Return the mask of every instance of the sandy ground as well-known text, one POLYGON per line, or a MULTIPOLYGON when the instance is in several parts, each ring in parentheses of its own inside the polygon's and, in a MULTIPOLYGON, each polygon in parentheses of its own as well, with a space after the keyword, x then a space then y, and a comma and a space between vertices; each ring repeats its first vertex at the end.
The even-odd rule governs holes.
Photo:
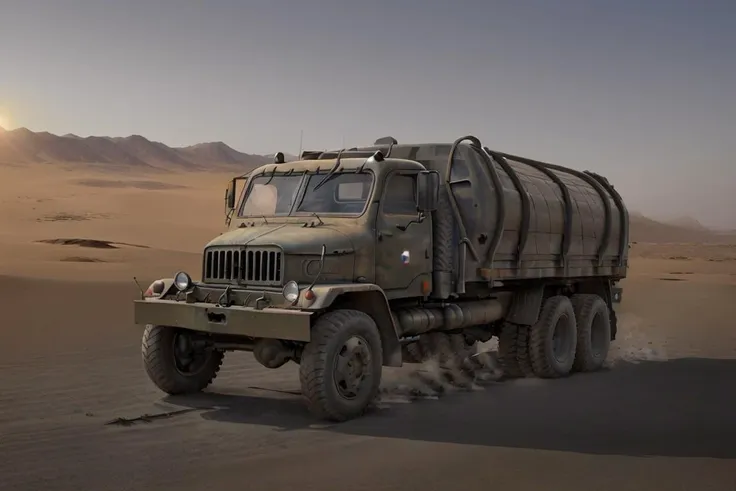
POLYGON ((0 489, 7 490, 269 489, 370 490, 526 489, 605 490, 735 490, 736 486, 736 256, 735 246, 635 244, 630 277, 624 283, 624 303, 618 308, 622 326, 607 371, 555 381, 529 380, 485 386, 481 391, 452 393, 435 400, 412 400, 403 386, 408 370, 386 371, 384 403, 366 418, 338 425, 314 424, 299 400, 295 364, 273 371, 259 367, 248 354, 231 354, 209 393, 189 398, 164 397, 146 378, 141 365, 139 347, 141 328, 132 324, 132 300, 138 295, 132 276, 144 283, 182 268, 198 272, 200 246, 223 229, 223 192, 228 175, 121 176, 97 172, 42 167, 0 167, 0 296, 5 314, 0 330, 0 489), (34 242, 72 237, 132 244, 105 249, 34 242), (173 411, 177 414, 124 425, 108 422, 173 411))

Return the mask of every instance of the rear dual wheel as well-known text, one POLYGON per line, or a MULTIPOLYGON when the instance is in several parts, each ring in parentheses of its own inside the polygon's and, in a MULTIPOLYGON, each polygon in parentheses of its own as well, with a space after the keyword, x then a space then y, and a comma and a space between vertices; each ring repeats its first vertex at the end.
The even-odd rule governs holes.
POLYGON ((577 329, 574 310, 571 301, 566 296, 554 296, 545 301, 536 324, 530 327, 507 323, 503 325, 499 339, 499 363, 506 377, 517 378, 536 376, 542 378, 557 378, 566 375, 571 371, 575 357, 577 341, 577 329))
POLYGON ((526 326, 520 326, 507 322, 503 324, 499 337, 498 354, 498 362, 505 377, 512 378, 520 378, 534 376, 529 355, 528 340, 530 328, 526 326))
POLYGON ((577 347, 573 367, 574 371, 587 372, 597 371, 602 368, 609 352, 611 339, 611 315, 607 304, 600 296, 593 294, 575 294, 571 299, 577 322, 577 347))
POLYGON ((544 303, 538 321, 531 329, 528 344, 528 350, 534 374, 541 378, 558 378, 569 374, 574 364, 578 337, 575 313, 572 302, 565 296, 559 295, 548 298, 544 303))
POLYGON ((537 323, 533 327, 521 326, 507 323, 503 326, 499 339, 499 361, 506 376, 512 378, 536 376, 542 378, 557 378, 567 375, 572 371, 589 372, 599 370, 605 362, 610 347, 611 327, 611 317, 607 304, 600 296, 593 294, 577 294, 569 298, 562 296, 555 296, 545 300, 537 323))

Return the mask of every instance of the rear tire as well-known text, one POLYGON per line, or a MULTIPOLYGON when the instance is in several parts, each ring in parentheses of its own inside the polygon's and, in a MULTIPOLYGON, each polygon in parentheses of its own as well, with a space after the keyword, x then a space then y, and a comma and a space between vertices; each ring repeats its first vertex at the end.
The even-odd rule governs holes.
POLYGON ((577 346, 573 368, 575 371, 586 372, 592 372, 601 369, 608 355, 611 339, 611 318, 607 304, 600 296, 593 294, 576 294, 571 299, 575 314, 577 325, 577 346))
POLYGON ((499 364, 505 376, 509 378, 521 378, 534 376, 534 373, 530 359, 529 348, 530 328, 527 326, 520 326, 506 322, 503 326, 499 337, 498 356, 499 364))
POLYGON ((498 363, 505 377, 512 378, 517 378, 524 377, 524 374, 520 367, 518 359, 519 340, 518 339, 518 330, 517 326, 506 321, 502 326, 498 344, 498 363))
POLYGON ((370 406, 378 394, 382 372, 382 346, 379 331, 373 319, 368 315, 360 311, 346 309, 326 313, 319 318, 312 328, 312 340, 306 345, 302 354, 300 368, 300 378, 302 394, 311 413, 319 418, 341 422, 361 416, 370 406))
POLYGON ((172 395, 197 393, 206 388, 216 377, 220 369, 224 356, 223 351, 194 347, 191 342, 191 332, 186 330, 167 326, 147 325, 144 331, 142 339, 142 356, 145 370, 151 381, 161 390, 172 395))
POLYGON ((534 373, 539 378, 558 378, 567 375, 571 370, 574 362, 577 342, 577 329, 574 310, 570 299, 564 296, 553 296, 546 300, 542 308, 538 321, 531 329, 529 352, 534 373))
POLYGON ((529 350, 530 340, 530 326, 518 326, 518 335, 517 340, 518 344, 517 349, 517 360, 519 368, 525 377, 534 377, 534 372, 529 350))

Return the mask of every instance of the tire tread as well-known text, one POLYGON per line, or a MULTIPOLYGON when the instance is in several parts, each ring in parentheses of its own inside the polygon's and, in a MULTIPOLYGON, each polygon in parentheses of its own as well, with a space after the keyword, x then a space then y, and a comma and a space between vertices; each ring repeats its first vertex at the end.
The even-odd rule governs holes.
POLYGON ((605 320, 608 324, 607 334, 609 337, 608 341, 610 344, 610 339, 611 319, 608 307, 601 296, 594 294, 576 294, 571 297, 571 301, 576 316, 578 335, 577 346, 573 368, 577 372, 592 372, 600 369, 605 361, 605 356, 600 362, 595 359, 592 352, 591 335, 593 320, 596 314, 596 310, 600 310, 599 314, 605 316, 605 320))
MULTIPOLYGON (((529 353, 534 373, 538 378, 558 378, 568 374, 570 370, 558 370, 548 356, 547 345, 550 341, 550 331, 554 329, 560 316, 565 313, 570 317, 570 321, 575 327, 575 319, 572 305, 568 297, 561 295, 556 295, 547 299, 543 305, 538 321, 531 330, 529 342, 529 353)), ((575 345, 577 344, 577 333, 574 337, 575 345)), ((574 362, 570 361, 570 369, 574 362)), ((574 361, 574 351, 572 355, 574 361)))
POLYGON ((345 309, 326 313, 319 318, 312 328, 312 339, 305 347, 303 352, 299 371, 303 397, 310 411, 318 418, 340 422, 362 415, 370 405, 366 405, 359 410, 348 414, 333 405, 327 392, 325 369, 330 342, 349 324, 360 323, 372 330, 371 339, 365 340, 373 344, 372 357, 379 357, 379 366, 382 365, 380 335, 373 319, 367 314, 361 311, 345 309))
POLYGON ((204 389, 213 382, 220 370, 224 357, 224 352, 217 350, 213 351, 207 367, 201 372, 195 376, 186 378, 177 373, 171 361, 168 344, 173 342, 174 328, 166 326, 146 325, 142 338, 141 351, 145 371, 152 382, 161 390, 172 395, 195 393, 204 389))

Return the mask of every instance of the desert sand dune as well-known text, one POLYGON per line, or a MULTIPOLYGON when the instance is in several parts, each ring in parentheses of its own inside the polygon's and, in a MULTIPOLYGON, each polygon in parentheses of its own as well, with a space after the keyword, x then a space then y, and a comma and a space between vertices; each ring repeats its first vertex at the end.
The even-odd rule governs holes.
POLYGON ((45 132, 34 132, 26 128, 19 128, 11 131, 0 129, 0 164, 59 163, 80 163, 113 166, 120 168, 151 172, 157 170, 210 170, 214 168, 251 168, 270 162, 268 157, 238 152, 222 142, 209 142, 181 148, 170 147, 162 143, 149 140, 141 135, 133 135, 126 137, 91 136, 83 138, 77 135, 69 134, 60 136, 45 132))
POLYGON ((132 300, 138 296, 134 275, 143 284, 183 269, 199 275, 202 245, 224 229, 223 189, 234 171, 214 173, 129 169, 121 174, 97 165, 60 165, 27 162, 0 167, 0 296, 5 314, 0 331, 0 490, 25 490, 220 489, 394 489, 409 490, 506 488, 511 489, 735 489, 736 395, 732 389, 736 372, 736 248, 731 238, 633 217, 631 275, 624 282, 624 303, 618 308, 622 325, 607 372, 554 381, 524 381, 487 386, 475 393, 452 393, 435 400, 415 400, 407 370, 387 371, 383 403, 367 418, 339 425, 316 425, 298 399, 294 364, 272 372, 260 367, 246 354, 228 355, 225 366, 207 395, 184 398, 165 397, 147 380, 140 361, 140 327, 132 324, 132 300))

